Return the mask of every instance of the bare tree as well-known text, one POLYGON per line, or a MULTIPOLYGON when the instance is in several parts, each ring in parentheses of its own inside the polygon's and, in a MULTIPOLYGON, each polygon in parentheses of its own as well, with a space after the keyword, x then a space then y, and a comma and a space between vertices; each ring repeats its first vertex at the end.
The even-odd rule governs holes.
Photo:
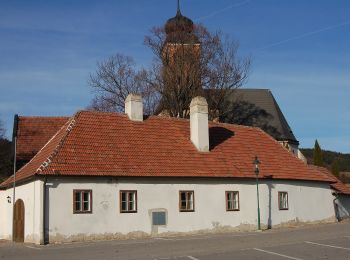
POLYGON ((148 77, 148 73, 145 69, 137 70, 133 58, 121 54, 117 54, 110 57, 106 60, 97 64, 97 69, 95 73, 91 74, 88 82, 95 93, 95 96, 91 102, 89 108, 93 110, 106 111, 115 111, 119 112, 124 110, 124 102, 128 94, 133 93, 140 93, 143 95, 146 104, 145 109, 146 113, 154 113, 154 103, 158 103, 156 93, 150 89, 151 85, 147 84, 144 79, 148 77))
POLYGON ((145 44, 150 47, 156 57, 155 61, 156 65, 159 69, 152 72, 162 75, 157 77, 161 80, 156 88, 162 97, 162 107, 168 110, 170 116, 187 117, 189 104, 195 95, 205 95, 208 101, 210 110, 209 114, 211 119, 217 118, 226 112, 226 106, 223 106, 228 91, 232 91, 237 88, 241 87, 247 79, 251 62, 249 58, 240 58, 238 55, 238 44, 224 37, 221 32, 210 33, 203 25, 195 25, 193 32, 195 39, 193 45, 185 44, 189 36, 185 34, 186 39, 182 39, 181 35, 177 37, 175 46, 170 45, 170 48, 176 48, 169 55, 167 52, 167 36, 164 28, 156 27, 151 30, 151 34, 145 37, 145 44))
POLYGON ((90 75, 89 83, 96 93, 96 95, 92 102, 91 108, 106 111, 121 111, 124 106, 124 101, 128 94, 132 92, 138 92, 139 89, 136 83, 136 77, 135 64, 132 58, 120 54, 118 54, 110 57, 105 61, 98 63, 96 73, 90 75))
POLYGON ((11 175, 12 171, 12 167, 11 148, 11 143, 5 136, 5 128, 2 121, 0 119, 0 181, 4 181, 7 177, 11 175))
POLYGON ((122 111, 124 107, 124 101, 127 95, 132 92, 142 93, 145 99, 146 109, 149 114, 165 111, 172 117, 187 117, 189 113, 189 105, 193 97, 197 95, 205 95, 208 101, 210 119, 218 118, 227 111, 223 103, 228 91, 232 91, 241 86, 247 78, 250 66, 250 59, 241 59, 238 55, 238 44, 225 38, 220 32, 211 33, 203 25, 195 25, 190 39, 192 43, 187 45, 189 34, 177 35, 176 44, 169 44, 169 38, 164 27, 155 27, 150 31, 150 35, 146 36, 144 42, 152 51, 154 55, 154 63, 147 69, 136 70, 132 58, 118 54, 99 64, 95 74, 91 75, 89 83, 97 93, 90 108, 107 111, 122 111))

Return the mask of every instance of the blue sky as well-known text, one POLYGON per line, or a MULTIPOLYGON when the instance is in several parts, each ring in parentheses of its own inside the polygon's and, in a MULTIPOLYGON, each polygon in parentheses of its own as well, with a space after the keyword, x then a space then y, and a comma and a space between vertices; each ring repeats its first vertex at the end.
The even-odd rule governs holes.
MULTIPOLYGON (((251 74, 246 87, 271 89, 302 147, 312 147, 316 137, 324 149, 350 153, 350 11, 350 1, 295 0, 291 1, 267 0, 218 0, 214 1, 194 0, 182 0, 181 5, 182 13, 212 30, 220 30, 240 42, 240 53, 244 56, 251 56, 253 62, 251 74)), ((96 69, 96 63, 115 53, 122 53, 133 56, 139 66, 146 66, 151 62, 152 54, 143 44, 143 38, 152 26, 161 25, 169 18, 175 15, 176 0, 106 0, 102 1, 42 0, 1 0, 0 8, 0 117, 4 122, 7 129, 7 136, 11 135, 14 114, 27 115, 69 115, 87 106, 93 94, 87 84, 88 75, 96 69)))

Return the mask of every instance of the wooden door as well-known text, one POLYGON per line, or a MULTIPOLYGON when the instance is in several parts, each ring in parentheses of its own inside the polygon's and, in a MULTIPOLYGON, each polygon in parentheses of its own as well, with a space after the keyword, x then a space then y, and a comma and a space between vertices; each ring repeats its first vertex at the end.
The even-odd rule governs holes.
POLYGON ((24 202, 20 199, 18 199, 15 204, 14 209, 14 214, 13 218, 14 230, 13 229, 14 237, 14 241, 17 242, 24 242, 24 223, 25 217, 24 219, 25 213, 24 202))

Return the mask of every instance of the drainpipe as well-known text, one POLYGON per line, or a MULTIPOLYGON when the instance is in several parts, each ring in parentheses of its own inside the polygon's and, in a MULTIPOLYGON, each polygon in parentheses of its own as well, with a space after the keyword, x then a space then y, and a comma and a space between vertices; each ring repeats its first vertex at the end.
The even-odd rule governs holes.
POLYGON ((12 137, 13 149, 13 188, 12 207, 12 214, 13 212, 12 219, 12 241, 14 241, 14 230, 15 232, 14 223, 15 203, 16 199, 16 195, 15 191, 16 185, 16 168, 17 160, 16 162, 17 144, 17 136, 18 124, 19 118, 17 114, 14 117, 14 124, 12 137))
POLYGON ((15 232, 14 222, 15 204, 16 196, 15 192, 16 184, 16 144, 17 138, 15 135, 13 139, 14 145, 14 154, 13 177, 13 189, 12 210, 13 215, 12 216, 12 240, 14 243, 14 236, 15 238, 14 230, 15 232))
POLYGON ((43 211, 42 218, 43 216, 42 224, 43 222, 42 233, 42 243, 44 246, 47 242, 45 229, 46 225, 46 191, 47 177, 45 176, 43 184, 43 211))

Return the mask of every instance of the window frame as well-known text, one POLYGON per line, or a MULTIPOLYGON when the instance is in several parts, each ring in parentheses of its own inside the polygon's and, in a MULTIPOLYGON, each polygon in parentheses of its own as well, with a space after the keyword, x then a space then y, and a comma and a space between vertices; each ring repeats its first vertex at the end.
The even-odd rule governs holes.
POLYGON ((278 194, 278 206, 279 210, 288 210, 289 208, 289 200, 288 196, 289 198, 288 192, 284 191, 279 191, 278 194), (282 194, 286 194, 287 206, 288 207, 280 207, 282 206, 281 203, 281 196, 282 194))
MULTIPOLYGON (((180 190, 179 193, 179 211, 182 212, 194 212, 195 210, 195 197, 194 190, 180 190), (192 193, 192 209, 182 209, 181 206, 181 193, 184 193, 189 194, 187 193, 192 193)), ((186 197, 186 207, 188 202, 187 194, 186 197)))
POLYGON ((138 207, 138 201, 137 190, 120 190, 119 193, 119 203, 120 213, 137 213, 138 207), (122 205, 122 193, 126 193, 127 195, 126 194, 127 202, 126 200, 127 206, 127 208, 129 203, 128 198, 128 194, 131 193, 135 193, 135 202, 134 200, 135 205, 135 209, 133 210, 123 210, 122 205))
MULTIPOLYGON (((225 197, 226 207, 226 211, 240 211, 240 202, 239 191, 225 191, 225 197), (236 193, 238 197, 238 208, 235 208, 229 209, 228 205, 229 206, 228 202, 229 202, 228 198, 228 194, 231 193, 235 194, 236 193)), ((233 206, 234 208, 234 200, 232 200, 233 206)), ((234 199, 234 194, 233 196, 234 199)))
POLYGON ((73 214, 92 214, 92 204, 93 206, 92 199, 93 201, 92 193, 92 189, 73 189, 73 214), (89 197, 89 210, 84 210, 83 207, 84 199, 82 194, 80 204, 81 210, 77 210, 76 207, 76 200, 75 200, 77 192, 78 193, 83 194, 84 192, 88 192, 90 196, 89 197))

